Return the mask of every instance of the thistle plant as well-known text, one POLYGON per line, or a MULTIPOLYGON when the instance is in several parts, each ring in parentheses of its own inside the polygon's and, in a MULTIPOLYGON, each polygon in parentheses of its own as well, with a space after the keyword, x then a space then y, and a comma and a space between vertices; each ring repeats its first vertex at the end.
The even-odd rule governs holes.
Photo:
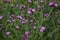
POLYGON ((60 40, 60 6, 58 2, 60 1, 58 0, 1 0, 0 3, 0 40, 60 40))

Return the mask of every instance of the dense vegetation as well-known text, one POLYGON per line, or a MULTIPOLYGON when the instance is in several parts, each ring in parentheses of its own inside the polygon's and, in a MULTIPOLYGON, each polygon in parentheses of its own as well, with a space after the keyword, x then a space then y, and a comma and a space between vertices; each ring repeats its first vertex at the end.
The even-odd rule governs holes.
POLYGON ((0 0, 0 40, 60 40, 60 3, 59 5, 60 0, 0 0))

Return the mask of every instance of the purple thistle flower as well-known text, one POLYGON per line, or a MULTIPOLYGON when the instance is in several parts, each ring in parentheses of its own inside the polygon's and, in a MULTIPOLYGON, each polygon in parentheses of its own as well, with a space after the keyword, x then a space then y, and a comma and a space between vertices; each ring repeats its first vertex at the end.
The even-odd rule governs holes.
POLYGON ((54 6, 55 2, 49 2, 49 6, 54 6))
POLYGON ((44 14, 45 17, 49 17, 50 15, 47 13, 44 14))
POLYGON ((25 40, 28 40, 28 38, 25 38, 25 40))
POLYGON ((14 20, 13 18, 12 22, 16 22, 15 18, 14 20))
POLYGON ((58 7, 58 4, 54 2, 49 2, 49 6, 58 7))
POLYGON ((31 14, 33 12, 29 11, 28 10, 28 14, 31 14))
POLYGON ((12 17, 15 17, 15 15, 13 14, 9 15, 12 17))
POLYGON ((44 32, 45 31, 45 27, 43 25, 40 29, 40 32, 44 32))
POLYGON ((22 3, 22 5, 20 5, 19 9, 21 10, 25 9, 26 5, 25 7, 22 3))
POLYGON ((28 8, 28 14, 32 14, 32 10, 31 12, 32 8, 28 8))
POLYGON ((28 8, 28 11, 31 11, 32 9, 33 8, 28 8))
POLYGON ((30 10, 32 11, 33 14, 35 11, 35 9, 30 10))
POLYGON ((16 16, 14 14, 10 14, 9 18, 14 18, 16 16))
POLYGON ((28 8, 28 14, 31 14, 35 12, 35 9, 33 8, 28 8))
POLYGON ((30 23, 34 22, 32 21, 34 20, 30 20, 30 23))
POLYGON ((3 16, 0 16, 0 20, 4 19, 3 18, 3 16))
POLYGON ((40 32, 44 32, 44 30, 40 29, 40 32))
POLYGON ((26 37, 27 39, 29 35, 25 35, 26 37))
POLYGON ((32 1, 33 0, 28 0, 28 3, 31 3, 32 1))
POLYGON ((17 16, 18 19, 22 19, 24 17, 21 16, 17 16))
POLYGON ((9 30, 7 33, 6 31, 6 35, 10 35, 10 34, 9 30))
POLYGON ((38 6, 38 7, 39 12, 42 8, 41 6, 38 6))
POLYGON ((21 28, 19 26, 15 26, 16 30, 17 29, 21 28))
POLYGON ((26 30, 25 34, 28 39, 29 34, 28 30, 27 32, 26 30))
POLYGON ((22 36, 22 40, 25 40, 25 36, 23 34, 22 36))
POLYGON ((24 19, 22 20, 22 24, 24 24, 28 22, 28 20, 24 19))
POLYGON ((32 26, 35 24, 31 23, 29 24, 32 26))
POLYGON ((27 31, 26 30, 25 35, 29 35, 29 32, 27 31))
POLYGON ((45 28, 46 27, 42 26, 41 29, 45 30, 45 28))

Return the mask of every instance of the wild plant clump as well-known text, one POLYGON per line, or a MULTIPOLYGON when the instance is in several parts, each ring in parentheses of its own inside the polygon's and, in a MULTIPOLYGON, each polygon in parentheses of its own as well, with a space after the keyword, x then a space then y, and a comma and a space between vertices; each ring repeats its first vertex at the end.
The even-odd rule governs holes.
POLYGON ((1 0, 0 3, 0 40, 60 40, 60 5, 58 4, 60 4, 59 1, 60 0, 1 0))

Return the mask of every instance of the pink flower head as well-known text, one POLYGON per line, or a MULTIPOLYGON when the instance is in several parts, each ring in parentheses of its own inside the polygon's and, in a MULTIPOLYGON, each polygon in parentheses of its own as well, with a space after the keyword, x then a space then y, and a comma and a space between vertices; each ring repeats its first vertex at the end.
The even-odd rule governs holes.
POLYGON ((28 22, 28 20, 24 19, 22 20, 22 24, 24 24, 28 22))
POLYGON ((35 24, 31 23, 29 24, 32 26, 35 24))
POLYGON ((32 9, 33 8, 28 8, 28 11, 31 11, 32 9))
POLYGON ((47 13, 44 14, 45 17, 49 17, 50 15, 47 13))
POLYGON ((17 16, 18 19, 22 19, 24 17, 21 16, 17 16))
POLYGON ((55 2, 49 2, 49 6, 54 6, 55 2))
POLYGON ((25 36, 23 34, 22 36, 22 40, 25 40, 25 36))
POLYGON ((28 8, 28 14, 32 14, 32 10, 31 12, 32 8, 28 8))
POLYGON ((17 26, 14 28, 18 29, 21 27, 17 26))
POLYGON ((0 20, 4 19, 3 18, 3 16, 0 16, 0 20))
POLYGON ((30 20, 30 23, 34 22, 32 21, 34 20, 30 20))
POLYGON ((10 35, 10 34, 9 30, 7 33, 6 31, 6 35, 10 35))
POLYGON ((28 40, 28 38, 25 38, 25 40, 28 40))
POLYGON ((42 26, 41 29, 45 30, 45 28, 46 27, 42 26))
POLYGON ((15 18, 14 20, 13 18, 12 22, 16 22, 15 18))
POLYGON ((35 9, 30 10, 32 11, 33 14, 35 11, 35 9))
POLYGON ((28 14, 31 14, 33 12, 29 11, 28 10, 28 14))
POLYGON ((25 7, 22 3, 22 5, 20 5, 19 9, 21 10, 25 9, 26 5, 25 7))
POLYGON ((33 8, 28 8, 28 14, 31 14, 35 12, 35 9, 33 8))
POLYGON ((38 6, 38 7, 39 12, 42 8, 41 6, 38 6))
POLYGON ((44 32, 45 31, 45 27, 43 25, 40 29, 40 32, 44 32))
POLYGON ((29 32, 27 31, 24 33, 27 35, 29 35, 29 32))
POLYGON ((40 32, 44 32, 45 31, 41 29, 40 32))
POLYGON ((33 0, 28 0, 28 3, 31 3, 32 1, 33 0))
POLYGON ((29 36, 29 32, 26 31, 25 34, 27 38, 29 36))
POLYGON ((49 5, 50 6, 58 7, 58 4, 54 2, 50 2, 49 5))
POLYGON ((14 18, 16 16, 14 14, 10 14, 9 18, 14 18))

